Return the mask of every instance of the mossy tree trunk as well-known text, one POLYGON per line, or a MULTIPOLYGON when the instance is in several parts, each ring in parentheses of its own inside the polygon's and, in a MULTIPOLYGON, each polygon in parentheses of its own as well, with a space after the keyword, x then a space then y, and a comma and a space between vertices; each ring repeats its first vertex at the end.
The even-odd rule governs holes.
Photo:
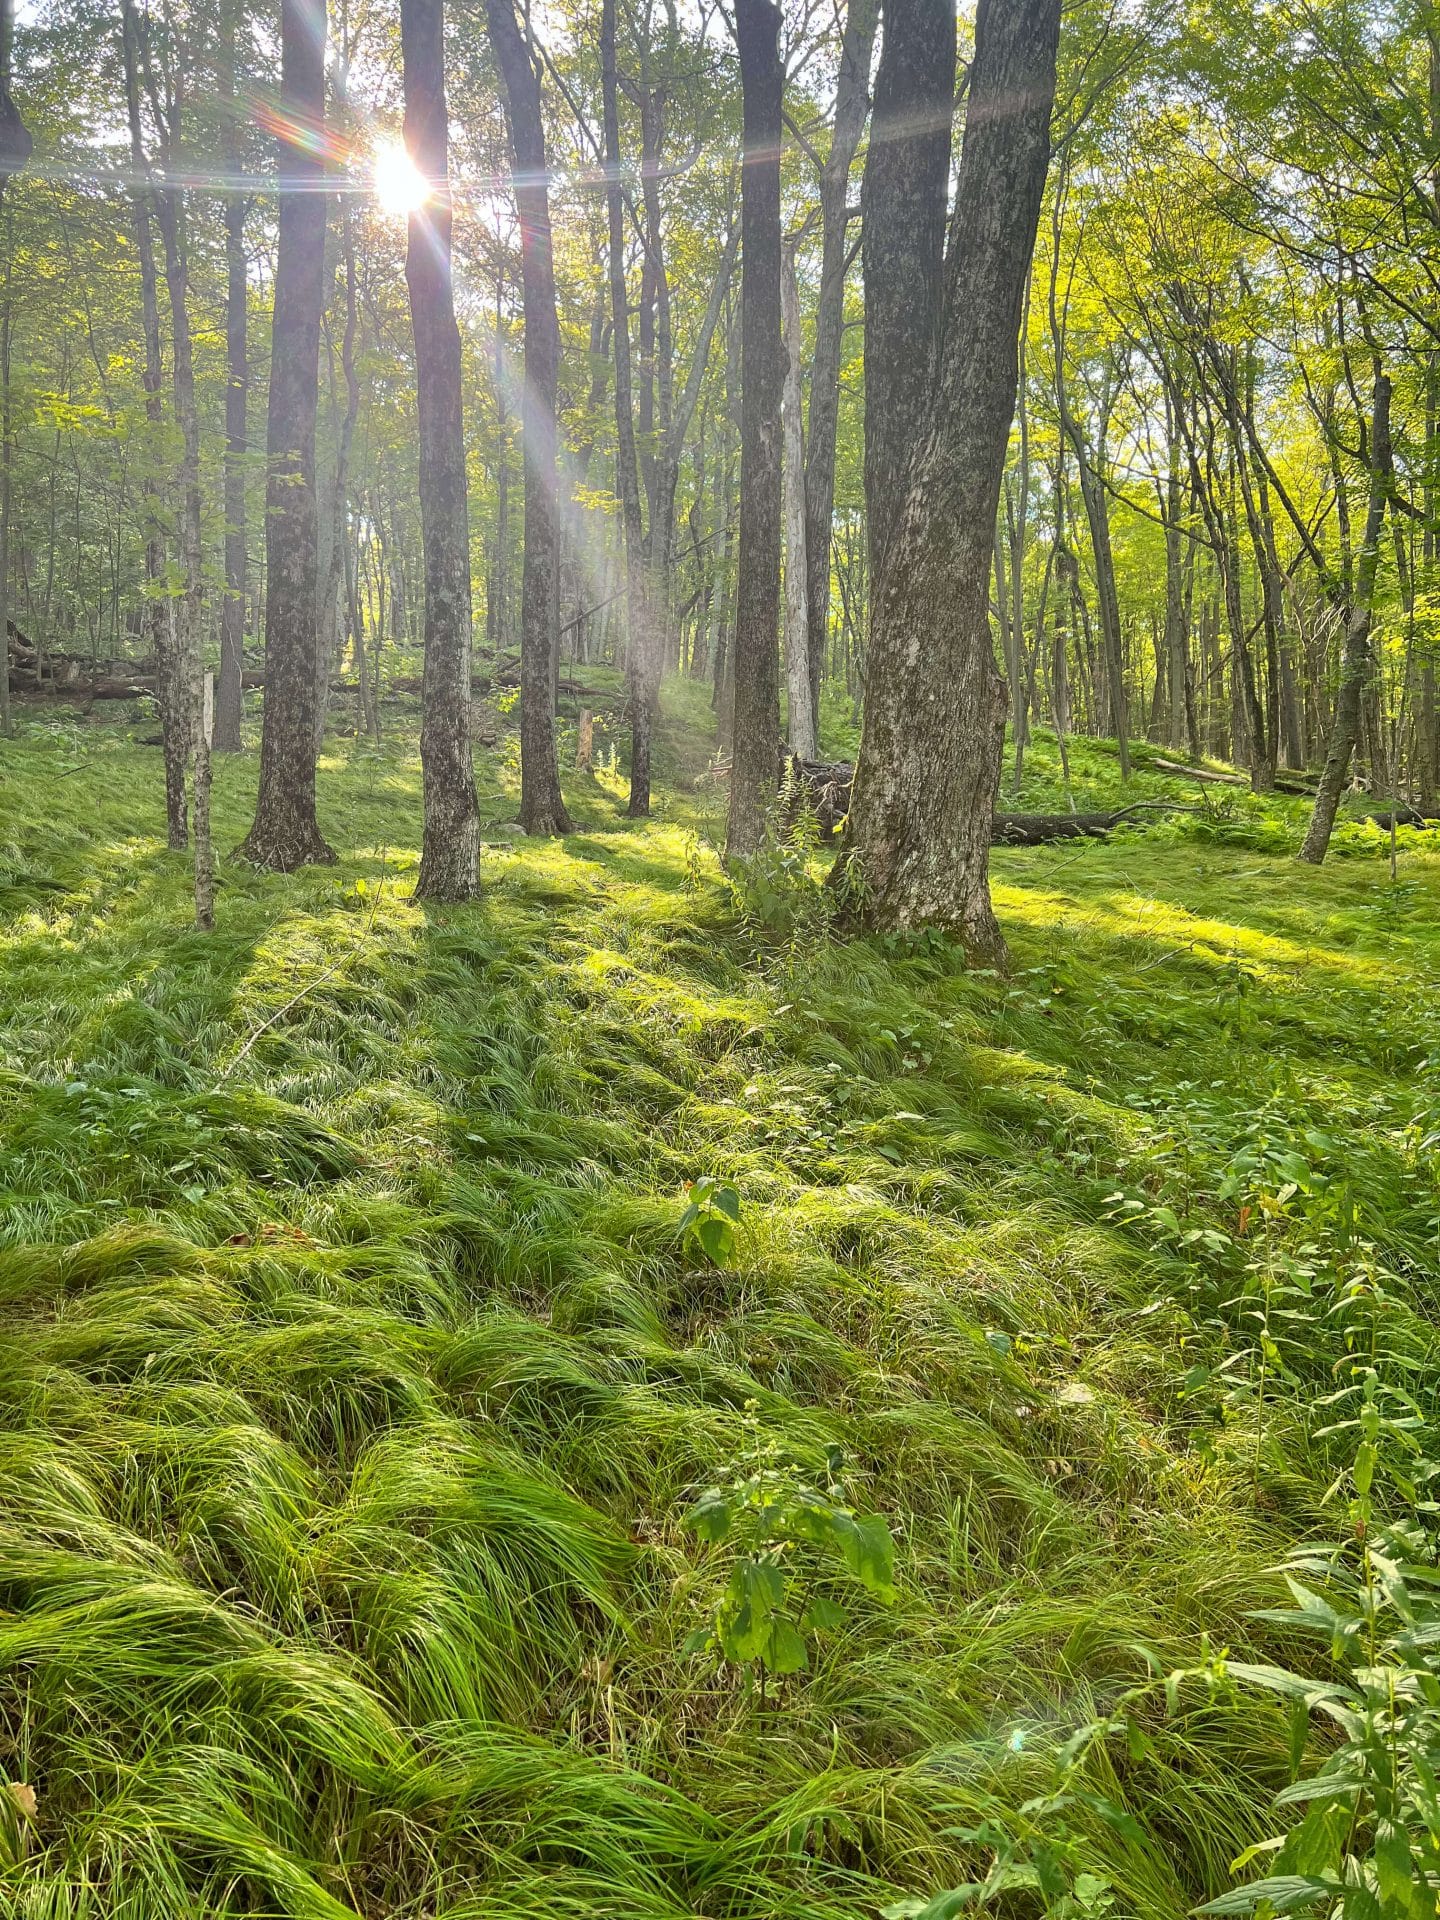
MULTIPOLYGON (((315 461, 327 200, 322 156, 281 137, 279 159, 280 184, 267 438, 265 630, 266 668, 259 792, 255 822, 239 853, 256 864, 284 871, 335 858, 319 829, 316 808, 316 662, 319 626, 318 536, 315 461)), ((325 117, 325 0, 281 0, 281 88, 283 113, 303 126, 320 127, 325 117)))
POLYGON ((472 897, 478 889, 479 822, 470 746, 471 642, 468 506, 462 407, 461 343, 454 310, 452 275, 452 214, 448 173, 448 120, 444 78, 443 0, 401 0, 406 146, 431 188, 427 203, 410 216, 406 268, 415 341, 419 431, 419 495, 425 584, 423 701, 421 743, 425 827, 416 897, 450 902, 472 897))

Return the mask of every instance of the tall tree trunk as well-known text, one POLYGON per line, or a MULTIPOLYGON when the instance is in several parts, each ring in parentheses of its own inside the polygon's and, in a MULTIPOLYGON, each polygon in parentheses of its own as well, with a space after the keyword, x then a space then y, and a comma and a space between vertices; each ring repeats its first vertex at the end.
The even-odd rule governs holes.
POLYGON ((1371 615, 1385 514, 1393 487, 1393 462, 1390 428, 1391 381, 1383 372, 1376 371, 1369 445, 1370 463, 1369 493, 1363 545, 1355 572, 1354 600, 1349 610, 1344 637, 1340 683, 1326 755, 1315 803, 1299 857, 1318 866, 1325 856, 1359 732, 1362 706, 1374 663, 1370 641, 1371 615))
MULTIPOLYGON (((267 437, 265 625, 266 667, 259 790, 255 822, 239 853, 258 865, 285 871, 336 857, 320 832, 316 811, 316 664, 319 622, 318 533, 315 464, 326 217, 323 156, 281 135, 279 156, 279 206, 267 437)), ((306 128, 323 126, 325 107, 325 0, 281 0, 281 95, 285 115, 306 128)))
POLYGON ((423 710, 420 748, 423 778, 424 830, 416 897, 444 901, 468 899, 478 891, 479 821, 470 749, 471 633, 468 512, 463 424, 461 346, 454 310, 451 261, 452 215, 448 171, 448 120, 444 78, 443 0, 401 0, 406 147, 431 188, 427 204, 410 215, 406 270, 415 342, 419 432, 419 495, 425 580, 423 710))
POLYGON ((847 236, 850 170, 869 107, 869 75, 878 14, 878 0, 849 0, 842 39, 831 144, 818 180, 821 215, 821 271, 810 382, 805 473, 807 605, 812 702, 816 712, 829 624, 832 534, 846 271, 849 255, 847 236))
MULTIPOLYGON (((140 22, 128 0, 121 10, 122 46, 129 137, 136 178, 134 191, 137 255, 140 267, 145 360, 143 380, 148 434, 144 483, 145 525, 146 624, 156 670, 156 699, 161 723, 168 846, 181 851, 188 845, 186 786, 188 714, 176 651, 173 612, 166 590, 166 555, 164 521, 158 472, 161 453, 158 442, 162 415, 162 358, 157 271, 153 238, 154 197, 141 127, 140 86, 140 22)), ((78 523, 79 477, 77 470, 77 529, 78 523)))
MULTIPOLYGON (((6 286, 0 318, 0 736, 13 737, 14 727, 9 684, 9 603, 13 456, 11 374, 12 316, 7 264, 6 286)), ((37 652, 37 686, 39 677, 39 661, 37 652)))
POLYGON ((557 624, 557 397, 559 342, 544 129, 538 72, 510 0, 486 0, 490 33, 505 92, 513 166, 513 188, 520 220, 524 319, 524 367, 522 426, 525 479, 525 512, 521 628, 521 826, 530 834, 564 833, 573 827, 560 790, 551 699, 551 658, 557 624))
POLYGON ((627 292, 618 103, 615 0, 602 0, 601 27, 602 99, 607 186, 608 274, 615 373, 616 469, 623 524, 627 679, 631 721, 629 817, 641 818, 649 815, 651 742, 654 713, 651 660, 655 649, 649 613, 634 415, 629 306, 627 292))
POLYGON ((742 260, 741 298, 742 410, 736 632, 732 666, 734 689, 732 770, 726 848, 730 859, 748 857, 760 846, 776 786, 779 739, 779 638, 781 543, 781 402, 784 372, 781 320, 780 158, 784 77, 778 47, 781 13, 773 0, 736 0, 735 20, 743 89, 742 260))
MULTIPOLYGON (((233 185, 224 207, 226 271, 226 442, 224 476, 224 544, 225 596, 222 604, 219 675, 215 693, 213 750, 231 752, 240 750, 243 712, 243 650, 247 590, 246 482, 248 375, 247 303, 248 299, 248 262, 245 244, 246 197, 233 185)), ((233 129, 235 89, 235 9, 222 6, 220 79, 222 106, 227 112, 225 150, 231 172, 239 172, 239 152, 233 129)))
POLYGON ((784 446, 784 647, 788 711, 787 741, 791 753, 803 760, 817 759, 817 718, 810 672, 807 589, 805 471, 802 414, 803 347, 794 242, 783 248, 782 319, 785 349, 785 368, 782 401, 782 426, 784 446))
POLYGON ((988 894, 988 851, 1005 721, 1005 689, 995 663, 988 594, 999 492, 1018 383, 1018 337, 1048 159, 1061 0, 979 0, 965 133, 943 274, 938 336, 931 299, 946 201, 949 106, 955 65, 955 16, 947 0, 899 0, 887 10, 866 189, 867 364, 886 367, 885 386, 904 380, 899 417, 870 413, 866 448, 867 506, 880 524, 872 583, 865 717, 840 884, 858 923, 886 931, 935 926, 954 932, 977 961, 1003 965, 1006 952, 988 894), (871 278, 882 262, 906 275, 872 317, 871 278), (934 138, 938 148, 926 172, 930 194, 914 197, 923 157, 905 149, 934 138), (938 113, 944 134, 923 130, 938 113))
POLYGON ((1168 743, 1175 750, 1186 748, 1186 689, 1188 644, 1184 613, 1182 567, 1182 528, 1183 494, 1179 439, 1172 397, 1168 385, 1165 389, 1167 473, 1162 497, 1166 566, 1165 653, 1169 686, 1168 715, 1169 726, 1168 743))
POLYGON ((24 167, 33 149, 33 139, 24 124, 10 91, 12 71, 14 23, 14 0, 0 0, 0 204, 7 180, 24 167))

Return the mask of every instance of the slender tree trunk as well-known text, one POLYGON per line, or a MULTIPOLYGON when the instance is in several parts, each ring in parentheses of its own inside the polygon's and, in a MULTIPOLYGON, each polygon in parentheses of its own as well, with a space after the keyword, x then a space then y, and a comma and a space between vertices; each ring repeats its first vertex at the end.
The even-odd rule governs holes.
MULTIPOLYGON (((316 811, 316 743, 315 706, 319 600, 315 441, 323 301, 326 206, 323 157, 281 137, 280 190, 267 437, 265 629, 266 667, 259 792, 255 822, 239 853, 256 864, 283 871, 336 857, 320 832, 316 811)), ((303 125, 323 126, 325 106, 325 0, 281 0, 281 85, 283 109, 303 125)))
MULTIPOLYGON (((158 284, 153 238, 154 197, 141 128, 140 95, 140 23, 129 0, 122 8, 122 49, 131 153, 137 176, 134 192, 137 256, 140 267, 145 358, 144 385, 148 438, 144 487, 146 534, 145 558, 147 631, 155 663, 156 698, 162 734, 168 846, 183 851, 188 844, 186 785, 188 713, 176 650, 173 610, 166 591, 165 533, 159 480, 162 371, 158 284)), ((80 480, 77 469, 77 530, 80 480)))
POLYGON ((1394 485, 1390 427, 1391 382, 1383 372, 1376 371, 1370 437, 1370 482, 1364 541, 1355 572, 1355 591, 1345 630, 1339 691, 1325 761, 1312 814, 1299 857, 1309 863, 1319 865, 1325 857, 1359 733, 1363 702, 1374 666, 1370 637, 1372 608, 1386 508, 1394 485))
MULTIPOLYGON (((248 262, 245 244, 246 197, 233 186, 224 206, 226 273, 226 443, 224 477, 224 547, 225 589, 221 619, 219 676, 215 694, 213 749, 222 752, 239 751, 242 743, 243 693, 243 651, 247 587, 246 483, 248 376, 248 262)), ((222 106, 233 115, 235 94, 235 8, 220 8, 222 47, 220 71, 222 106)), ((238 171, 239 159, 232 121, 227 118, 225 149, 231 170, 238 171)))
POLYGON ((559 343, 545 141, 538 71, 515 14, 513 0, 486 0, 490 33, 506 96, 516 202, 520 220, 524 317, 524 370, 522 424, 525 476, 525 518, 521 629, 521 826, 530 834, 564 833, 573 827, 560 790, 551 699, 551 655, 557 620, 557 396, 559 343))
POLYGON ((3 203, 4 188, 8 178, 23 168, 33 149, 33 139, 24 124, 10 91, 14 26, 14 0, 0 0, 0 203, 3 203))
POLYGON ((787 738, 790 752, 804 761, 818 757, 815 698, 811 683, 807 592, 805 470, 802 413, 803 348, 800 307, 795 267, 794 243, 784 248, 782 275, 782 321, 786 354, 782 404, 782 426, 784 446, 784 642, 788 714, 787 738))
POLYGON ((726 851, 731 859, 748 857, 760 847, 777 782, 779 737, 779 640, 781 544, 781 402, 784 374, 781 317, 780 159, 784 76, 778 47, 781 13, 774 0, 736 0, 735 19, 743 88, 742 259, 741 301, 742 407, 736 639, 732 658, 734 690, 732 769, 726 851))
MULTIPOLYGON (((9 681, 9 602, 13 455, 11 377, 12 314, 7 268, 7 284, 0 316, 0 736, 13 738, 14 728, 9 681)), ((39 659, 37 650, 37 688, 39 680, 39 659)))
POLYGON ((831 598, 831 549, 846 272, 849 253, 847 237, 850 170, 869 107, 869 77, 878 13, 877 0, 849 0, 841 44, 833 132, 819 182, 821 218, 821 267, 810 384, 806 458, 806 526, 807 610, 812 703, 817 714, 831 598))
POLYGON ((444 901, 464 900, 478 891, 479 822, 470 748, 471 640, 468 511, 462 407, 461 342, 454 311, 451 265, 452 216, 448 172, 448 120, 444 79, 443 0, 401 0, 406 145, 416 166, 431 185, 428 203, 410 216, 406 269, 415 341, 419 431, 419 494, 425 579, 423 710, 421 740, 425 827, 416 897, 444 901))
POLYGON ((964 137, 947 253, 939 260, 947 188, 949 107, 955 68, 955 16, 947 0, 899 0, 887 10, 865 196, 867 362, 904 381, 901 410, 867 421, 866 475, 874 541, 864 730, 856 769, 841 886, 856 922, 881 930, 947 928, 982 963, 1003 964, 1007 956, 988 893, 988 852, 1004 731, 1005 689, 995 663, 988 594, 998 499, 1018 383, 1018 335, 1048 161, 1061 0, 980 0, 964 137), (883 263, 906 275, 872 313, 873 275, 883 263), (943 288, 937 332, 932 290, 938 277, 943 288), (937 113, 943 134, 924 130, 937 113), (912 148, 934 139, 934 156, 912 148), (922 171, 930 191, 915 196, 922 171))
POLYGON ((607 183, 608 273, 615 375, 616 470, 623 526, 626 632, 626 665, 631 724, 629 818, 648 817, 650 805, 650 760, 654 711, 651 662, 655 649, 649 613, 634 417, 629 307, 625 271, 624 209, 620 176, 621 157, 618 109, 615 0, 602 0, 601 33, 602 96, 607 183))

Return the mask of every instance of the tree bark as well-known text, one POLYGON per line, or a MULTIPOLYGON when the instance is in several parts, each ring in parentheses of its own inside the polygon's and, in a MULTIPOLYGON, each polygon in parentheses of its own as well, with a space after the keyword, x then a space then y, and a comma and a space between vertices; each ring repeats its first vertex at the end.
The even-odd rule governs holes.
POLYGON ((1383 372, 1376 371, 1370 438, 1370 482, 1364 540, 1355 574, 1354 599, 1347 618, 1336 707, 1315 804, 1299 857, 1318 866, 1325 856, 1359 732, 1362 702, 1374 668, 1370 640, 1371 614, 1386 508, 1394 485, 1390 429, 1391 382, 1383 372))
POLYGON ((608 274, 615 373, 616 470, 622 517, 627 678, 631 723, 629 818, 648 817, 650 806, 650 765, 654 710, 651 688, 654 645, 649 612, 634 418, 629 306, 626 284, 623 198, 620 178, 621 156, 619 128, 615 0, 603 0, 600 28, 608 241, 608 274))
MULTIPOLYGON (((213 749, 220 752, 240 751, 243 713, 243 650, 247 588, 246 481, 248 377, 248 263, 245 245, 246 196, 233 187, 224 209, 226 272, 226 440, 224 474, 224 547, 225 593, 222 605, 218 683, 215 691, 213 749)), ((220 77, 222 104, 233 115, 235 94, 235 10, 226 6, 219 12, 222 41, 220 77)), ((239 155, 231 118, 226 119, 225 151, 231 171, 239 172, 239 155)))
POLYGON ((161 341, 157 272, 153 239, 154 196, 141 127, 139 20, 127 0, 121 18, 128 130, 137 179, 133 190, 137 251, 140 269, 145 360, 143 382, 149 443, 144 481, 146 623, 157 668, 155 693, 162 733, 168 846, 183 851, 189 843, 186 786, 188 719, 184 685, 180 678, 171 605, 165 590, 166 562, 165 535, 158 471, 161 452, 158 442, 163 412, 161 341))
POLYGON ((444 78, 443 0, 401 0, 406 147, 431 188, 426 205, 410 215, 406 269, 415 342, 419 432, 419 495, 425 583, 421 752, 424 810, 423 844, 416 898, 444 901, 466 900, 478 891, 479 822, 470 746, 471 625, 467 486, 463 426, 461 344, 454 309, 452 278, 452 213, 448 172, 448 120, 444 78))
POLYGON ((557 397, 559 342, 545 140, 538 73, 515 13, 514 0, 486 0, 490 33, 505 92, 513 166, 513 187, 520 221, 524 323, 524 374, 522 408, 525 516, 521 624, 521 826, 530 834, 565 833, 573 828, 560 789, 551 700, 551 658, 557 626, 557 397))
POLYGON ((813 760, 818 752, 815 702, 810 671, 806 549, 805 465, 802 414, 803 347, 799 298, 795 267, 795 247, 792 242, 783 249, 782 320, 785 350, 785 367, 782 401, 782 427, 784 447, 784 645, 788 714, 787 738, 791 753, 804 760, 813 760))
POLYGON ((812 700, 816 714, 829 624, 832 530, 846 275, 849 182, 851 166, 869 108, 869 76, 878 15, 878 0, 850 0, 842 38, 831 144, 818 182, 821 217, 821 270, 810 381, 805 478, 808 643, 812 700))
POLYGON ((899 403, 899 418, 873 417, 867 423, 866 475, 873 561, 865 720, 840 886, 852 920, 875 930, 947 929, 977 962, 1004 965, 1006 954, 989 895, 988 854, 1005 719, 1005 688, 995 664, 988 594, 1000 484, 1018 385, 1018 335, 1048 161, 1060 0, 980 0, 963 146, 947 252, 937 267, 948 170, 949 107, 955 63, 955 18, 947 0, 898 0, 887 14, 866 185, 867 366, 883 368, 882 391, 899 403), (873 286, 877 271, 899 268, 903 286, 873 286), (944 288, 937 334, 930 298, 938 275, 944 288))
POLYGON ((774 788, 775 757, 779 735, 779 635, 781 539, 781 397, 782 391, 780 161, 784 77, 778 47, 781 13, 773 0, 736 0, 735 20, 743 89, 743 155, 741 226, 742 418, 736 633, 734 651, 733 765, 727 831, 727 855, 733 859, 753 855, 762 840, 774 788))
MULTIPOLYGON (((326 209, 323 157, 282 137, 279 144, 279 207, 267 437, 265 625, 266 669, 259 790, 255 822, 239 853, 257 865, 285 871, 336 857, 320 832, 317 818, 315 705, 319 602, 315 443, 323 298, 326 209)), ((325 106, 325 0, 281 0, 281 94, 284 113, 304 126, 323 126, 325 106)))

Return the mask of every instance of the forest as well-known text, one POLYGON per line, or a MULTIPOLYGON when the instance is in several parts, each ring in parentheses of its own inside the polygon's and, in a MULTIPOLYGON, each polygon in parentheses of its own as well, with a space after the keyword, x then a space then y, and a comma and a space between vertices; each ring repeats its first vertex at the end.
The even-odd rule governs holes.
POLYGON ((1424 0, 21 0, 0 4, 0 1920, 1183 1920, 1440 1920, 1440 7, 1424 0))

